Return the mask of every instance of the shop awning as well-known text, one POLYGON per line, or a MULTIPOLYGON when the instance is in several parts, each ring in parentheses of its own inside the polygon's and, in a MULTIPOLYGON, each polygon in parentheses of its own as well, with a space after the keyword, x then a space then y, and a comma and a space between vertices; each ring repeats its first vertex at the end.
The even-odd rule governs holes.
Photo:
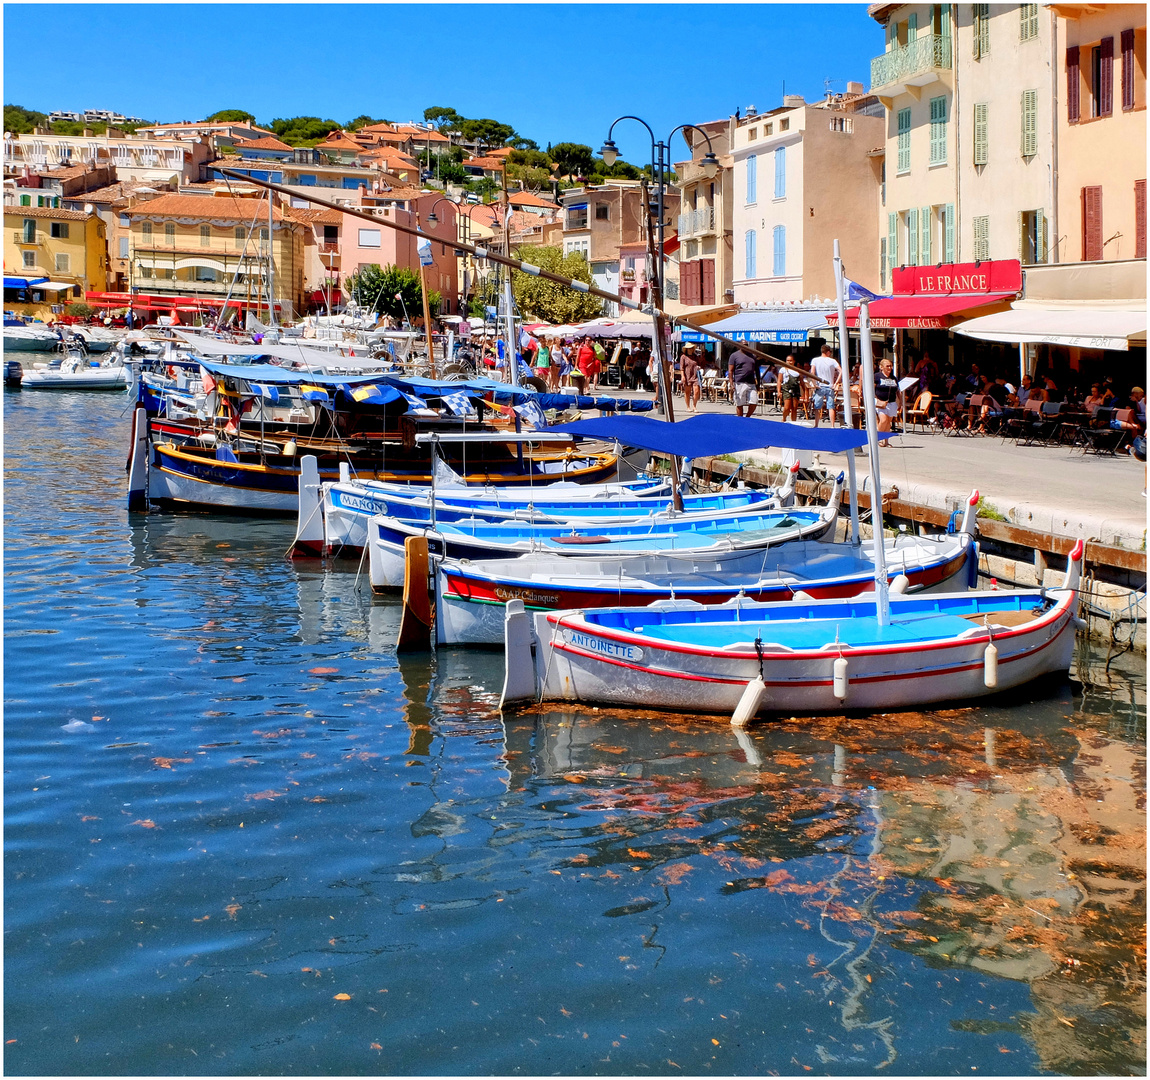
MULTIPOLYGON (((788 344, 805 344, 811 331, 825 326, 834 308, 816 309, 805 308, 791 311, 748 311, 708 324, 710 330, 734 340, 761 343, 788 344)), ((684 327, 681 338, 685 342, 698 342, 708 340, 707 336, 684 327)))
POLYGON ((32 287, 39 287, 48 280, 44 278, 27 279, 29 278, 9 276, 4 276, 4 289, 26 289, 32 287))
POLYGON ((34 287, 43 290, 60 292, 58 291, 70 290, 76 288, 75 283, 68 283, 45 280, 34 285, 34 287))
POLYGON ((1097 305, 1083 306, 1043 304, 1031 301, 1020 301, 1009 310, 971 319, 955 327, 956 333, 986 341, 1009 343, 1040 343, 1090 349, 1127 351, 1131 345, 1146 345, 1147 313, 1144 303, 1140 308, 1109 308, 1097 305))
MULTIPOLYGON (((869 305, 870 324, 873 329, 947 329, 962 319, 963 313, 1012 301, 1016 293, 980 294, 933 296, 911 295, 887 297, 873 302, 869 305)), ((846 311, 846 323, 849 328, 857 328, 859 308, 846 311)), ((830 325, 837 325, 837 312, 832 311, 825 318, 830 325)))

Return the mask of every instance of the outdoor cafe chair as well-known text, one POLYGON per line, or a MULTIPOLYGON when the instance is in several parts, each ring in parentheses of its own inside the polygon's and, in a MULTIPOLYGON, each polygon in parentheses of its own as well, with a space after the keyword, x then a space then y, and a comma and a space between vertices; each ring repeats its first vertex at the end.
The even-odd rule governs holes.
POLYGON ((1084 453, 1093 453, 1113 456, 1139 432, 1134 420, 1134 409, 1113 410, 1100 408, 1095 413, 1095 423, 1103 426, 1090 427, 1082 432, 1082 446, 1084 453), (1107 420, 1102 414, 1113 414, 1112 419, 1107 420))
POLYGON ((1033 398, 1027 401, 1021 410, 1008 417, 999 430, 1003 441, 1013 437, 1017 445, 1020 440, 1025 437, 1031 424, 1041 415, 1041 410, 1044 403, 1040 400, 1033 398))
POLYGON ((916 424, 925 431, 932 430, 928 422, 931 414, 933 394, 929 391, 925 391, 919 394, 914 404, 907 414, 907 422, 913 431, 916 424))

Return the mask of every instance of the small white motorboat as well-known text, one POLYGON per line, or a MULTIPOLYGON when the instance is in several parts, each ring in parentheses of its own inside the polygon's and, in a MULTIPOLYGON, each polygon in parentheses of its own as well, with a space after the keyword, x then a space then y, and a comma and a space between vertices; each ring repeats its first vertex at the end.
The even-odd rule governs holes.
POLYGON ((20 384, 22 389, 61 390, 124 390, 133 385, 134 368, 118 355, 108 362, 96 362, 79 353, 70 353, 59 362, 24 370, 20 384))

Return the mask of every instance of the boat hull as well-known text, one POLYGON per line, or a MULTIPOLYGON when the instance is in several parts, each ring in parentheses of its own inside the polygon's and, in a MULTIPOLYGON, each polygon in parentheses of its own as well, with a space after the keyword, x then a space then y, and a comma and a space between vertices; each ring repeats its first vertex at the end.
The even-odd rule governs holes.
MULTIPOLYGON (((506 601, 520 599, 530 612, 615 606, 642 607, 661 600, 682 599, 708 605, 724 604, 740 596, 756 602, 790 602, 798 591, 816 599, 847 598, 874 591, 873 563, 847 554, 838 560, 845 573, 818 575, 819 559, 851 546, 815 541, 794 541, 774 549, 775 556, 767 566, 758 552, 732 565, 700 560, 616 559, 585 566, 590 560, 570 560, 562 570, 534 556, 494 563, 442 561, 436 569, 436 636, 439 645, 502 645, 506 601), (813 568, 799 577, 793 569, 813 568)), ((939 551, 922 557, 897 559, 898 541, 886 542, 889 580, 905 575, 907 594, 960 589, 972 584, 971 567, 977 572, 977 549, 972 536, 962 534, 935 546, 939 551)))
MULTIPOLYGON (((907 709, 945 702, 966 702, 1022 685, 1044 675, 1067 672, 1072 659, 1076 626, 1074 589, 1054 591, 1054 606, 1018 625, 986 627, 953 614, 961 607, 976 616, 982 606, 993 621, 993 597, 1014 598, 1022 606, 1041 604, 1040 592, 1018 594, 974 593, 891 599, 892 616, 888 634, 869 632, 865 643, 834 642, 839 629, 849 639, 859 616, 844 614, 840 622, 829 612, 799 628, 798 639, 812 643, 821 632, 825 640, 817 647, 791 648, 762 635, 784 636, 788 627, 755 621, 752 614, 738 629, 744 640, 730 640, 722 648, 647 634, 614 629, 586 618, 595 612, 537 613, 534 617, 536 686, 541 699, 656 708, 729 718, 737 709, 749 683, 761 675, 766 688, 757 712, 772 714, 809 714, 861 710, 907 709), (947 613, 936 621, 961 624, 935 636, 905 642, 901 627, 910 625, 911 605, 939 602, 947 613), (847 660, 848 674, 844 697, 835 692, 835 664, 841 657, 847 660), (996 679, 989 685, 986 653, 991 643, 997 651, 996 679), (755 647, 756 637, 762 640, 762 656, 755 647)), ((690 629, 696 640, 702 639, 703 619, 690 629)), ((854 601, 852 606, 869 605, 873 623, 874 601, 854 601)), ((653 624, 668 612, 649 612, 653 624)))
POLYGON ((47 369, 24 370, 20 384, 22 389, 57 390, 69 391, 84 390, 126 390, 132 383, 130 370, 124 367, 90 368, 69 372, 47 369))

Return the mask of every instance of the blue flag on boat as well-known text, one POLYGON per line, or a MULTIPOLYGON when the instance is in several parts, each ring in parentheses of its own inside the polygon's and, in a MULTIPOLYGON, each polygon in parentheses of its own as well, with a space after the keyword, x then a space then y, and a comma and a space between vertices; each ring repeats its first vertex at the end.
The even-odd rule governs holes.
POLYGON ((317 387, 306 385, 301 385, 301 399, 305 401, 311 401, 325 403, 330 403, 330 396, 327 391, 317 387))
POLYGON ((846 289, 845 299, 850 300, 864 300, 871 301, 878 300, 883 298, 850 279, 844 277, 844 285, 846 289))
POLYGON ((427 409, 428 406, 426 401, 414 395, 400 390, 399 394, 407 401, 409 408, 416 409, 427 409))
POLYGON ((466 393, 459 391, 442 395, 441 399, 444 405, 453 415, 462 416, 475 412, 471 400, 466 393))
POLYGON ((273 402, 278 403, 279 399, 279 394, 277 389, 273 386, 266 384, 251 382, 249 386, 252 392, 260 397, 268 399, 273 402))
POLYGON ((547 425, 546 417, 540 405, 535 400, 528 400, 522 404, 513 406, 514 411, 518 414, 521 419, 531 424, 534 429, 539 430, 547 425))

